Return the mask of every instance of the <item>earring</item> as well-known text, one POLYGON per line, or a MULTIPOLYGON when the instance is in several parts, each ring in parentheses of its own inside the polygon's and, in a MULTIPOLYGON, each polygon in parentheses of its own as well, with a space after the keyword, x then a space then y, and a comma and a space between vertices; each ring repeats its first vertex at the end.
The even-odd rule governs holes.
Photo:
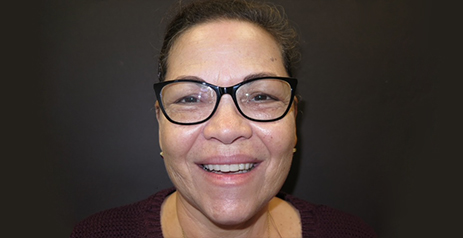
POLYGON ((293 148, 293 153, 294 153, 298 150, 296 148, 293 148))
POLYGON ((161 150, 160 154, 161 158, 164 158, 163 153, 161 150))

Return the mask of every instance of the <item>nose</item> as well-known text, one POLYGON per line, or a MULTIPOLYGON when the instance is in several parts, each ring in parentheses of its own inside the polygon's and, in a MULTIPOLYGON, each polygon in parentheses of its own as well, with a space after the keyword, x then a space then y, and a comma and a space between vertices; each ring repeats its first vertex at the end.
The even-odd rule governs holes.
POLYGON ((229 95, 223 95, 215 112, 213 116, 207 121, 203 132, 206 139, 214 139, 219 141, 225 144, 230 144, 240 139, 246 139, 252 136, 252 129, 249 123, 250 121, 243 117, 238 110, 235 105, 231 96, 229 95))

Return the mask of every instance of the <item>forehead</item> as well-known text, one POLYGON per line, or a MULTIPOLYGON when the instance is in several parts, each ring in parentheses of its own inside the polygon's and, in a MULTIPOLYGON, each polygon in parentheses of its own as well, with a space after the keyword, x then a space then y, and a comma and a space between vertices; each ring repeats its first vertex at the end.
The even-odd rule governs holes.
POLYGON ((210 22, 200 24, 189 29, 179 36, 172 48, 169 55, 168 62, 169 68, 166 77, 167 80, 177 79, 187 75, 202 78, 206 81, 219 80, 230 80, 236 78, 243 78, 250 74, 260 74, 264 73, 279 76, 287 76, 285 71, 280 47, 271 35, 266 31, 260 27, 248 22, 232 20, 221 20, 219 21, 210 22))

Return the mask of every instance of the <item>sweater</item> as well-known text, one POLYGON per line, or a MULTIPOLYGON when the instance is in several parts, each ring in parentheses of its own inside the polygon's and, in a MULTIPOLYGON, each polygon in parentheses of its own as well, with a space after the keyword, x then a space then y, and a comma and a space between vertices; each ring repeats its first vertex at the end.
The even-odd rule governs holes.
MULTIPOLYGON (((90 216, 77 224, 72 231, 71 238, 112 238, 116 237, 131 238, 163 238, 160 213, 161 211, 161 206, 166 198, 176 190, 173 187, 159 192, 151 196, 144 200, 131 204, 102 211, 90 216)), ((319 238, 323 237, 336 238, 366 238, 377 237, 373 229, 357 217, 323 205, 316 205, 297 198, 286 193, 280 192, 277 196, 293 205, 299 211, 301 220, 302 230, 302 237, 307 238, 319 238)))

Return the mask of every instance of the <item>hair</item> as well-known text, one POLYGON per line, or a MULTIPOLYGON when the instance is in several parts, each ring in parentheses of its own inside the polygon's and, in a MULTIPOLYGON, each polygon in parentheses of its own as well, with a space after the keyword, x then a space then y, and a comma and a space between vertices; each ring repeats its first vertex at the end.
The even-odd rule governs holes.
POLYGON ((295 29, 289 23, 289 21, 282 8, 272 4, 247 0, 196 0, 184 6, 180 3, 180 8, 167 27, 159 57, 158 74, 159 81, 164 81, 168 68, 168 59, 170 50, 180 35, 189 29, 199 24, 219 20, 233 20, 246 21, 255 24, 265 30, 272 35, 280 47, 284 62, 284 66, 289 76, 292 76, 293 67, 299 59, 298 40, 298 36, 295 29))

